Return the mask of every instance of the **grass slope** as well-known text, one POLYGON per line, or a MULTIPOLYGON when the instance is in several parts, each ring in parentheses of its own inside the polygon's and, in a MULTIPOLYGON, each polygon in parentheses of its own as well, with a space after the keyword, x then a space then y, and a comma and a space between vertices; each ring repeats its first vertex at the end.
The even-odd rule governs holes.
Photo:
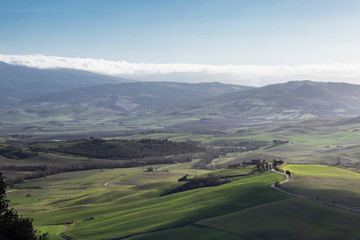
POLYGON ((291 171, 292 175, 291 180, 283 185, 294 189, 297 193, 314 198, 318 196, 321 199, 330 202, 334 201, 335 203, 349 207, 360 209, 360 190, 359 188, 360 174, 355 172, 334 167, 319 165, 285 165, 282 169, 291 171))
POLYGON ((360 221, 360 214, 355 213, 323 205, 314 201, 305 199, 293 198, 274 202, 238 211, 230 214, 208 219, 202 220, 198 224, 208 227, 228 232, 243 234, 253 237, 250 239, 331 239, 358 239, 360 236, 360 232, 357 225, 360 221))
POLYGON ((240 234, 228 232, 222 230, 205 227, 199 226, 184 226, 186 227, 180 227, 151 233, 143 234, 136 236, 128 238, 126 239, 131 240, 155 240, 153 239, 161 240, 165 240, 169 239, 176 240, 181 240, 185 239, 190 240, 199 240, 197 239, 206 240, 217 240, 221 239, 232 240, 236 240, 243 239, 241 240, 252 239, 247 236, 240 234))
POLYGON ((50 240, 63 240, 63 238, 59 236, 59 233, 64 229, 64 225, 51 225, 49 226, 38 226, 34 229, 43 233, 48 233, 50 238, 50 240))
MULTIPOLYGON (((70 173, 58 174, 36 182, 29 181, 29 185, 41 185, 44 189, 30 189, 18 190, 9 194, 16 196, 23 196, 29 192, 33 196, 40 195, 41 202, 16 205, 17 210, 27 216, 34 218, 34 223, 38 226, 43 226, 75 221, 66 232, 66 234, 77 239, 97 239, 128 235, 187 224, 201 219, 220 215, 261 204, 275 201, 290 197, 270 188, 270 184, 285 177, 272 173, 236 178, 230 183, 215 187, 203 188, 162 197, 158 197, 162 191, 175 185, 178 177, 182 176, 190 170, 180 165, 169 169, 169 172, 160 172, 148 173, 140 172, 138 168, 131 169, 95 170, 70 173), (107 188, 103 186, 104 182, 114 179, 120 175, 125 177, 112 183, 107 188), (90 218, 94 219, 89 221, 83 221, 90 218)), ((205 171, 195 170, 197 174, 205 171)))

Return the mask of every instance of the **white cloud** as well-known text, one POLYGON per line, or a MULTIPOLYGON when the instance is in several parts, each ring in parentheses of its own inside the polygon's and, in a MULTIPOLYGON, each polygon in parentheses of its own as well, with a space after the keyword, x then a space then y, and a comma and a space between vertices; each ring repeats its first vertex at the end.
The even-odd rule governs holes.
POLYGON ((199 64, 177 63, 159 64, 155 63, 151 64, 145 63, 131 63, 124 61, 108 61, 103 59, 81 58, 73 58, 38 55, 4 55, 0 54, 0 61, 15 65, 19 65, 42 69, 53 68, 69 68, 116 76, 138 77, 143 80, 148 75, 187 74, 203 74, 208 76, 213 75, 219 76, 219 80, 221 83, 221 76, 227 76, 225 82, 229 82, 237 84, 243 84, 250 81, 250 84, 259 86, 279 82, 284 82, 297 79, 310 79, 316 81, 342 81, 360 84, 360 64, 343 64, 339 63, 327 64, 312 64, 291 66, 287 65, 266 66, 262 65, 207 65, 199 64))

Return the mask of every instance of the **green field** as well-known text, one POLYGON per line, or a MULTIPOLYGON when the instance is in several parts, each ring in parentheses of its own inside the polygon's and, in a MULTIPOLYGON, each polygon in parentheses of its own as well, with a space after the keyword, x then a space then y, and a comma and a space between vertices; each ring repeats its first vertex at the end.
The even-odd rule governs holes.
POLYGON ((244 235, 251 239, 345 239, 358 239, 360 236, 360 232, 355 223, 360 223, 360 214, 342 210, 335 208, 323 205, 313 201, 304 199, 288 199, 262 205, 225 215, 200 221, 198 224, 207 227, 233 233, 244 235))
POLYGON ((44 233, 48 233, 50 240, 63 240, 63 238, 59 236, 59 233, 64 229, 64 225, 51 225, 47 226, 36 226, 35 230, 36 229, 39 232, 44 233))
POLYGON ((213 240, 224 239, 228 240, 251 239, 244 235, 220 230, 218 229, 209 228, 201 226, 190 225, 188 226, 175 228, 167 229, 169 230, 158 231, 151 233, 141 234, 137 236, 126 238, 132 240, 152 240, 156 239, 163 240, 169 239, 180 240, 185 239, 194 240, 198 239, 205 240, 213 240))
MULTIPOLYGON (((210 173, 220 176, 248 171, 247 169, 226 169, 211 171, 191 169, 191 162, 167 168, 168 172, 143 172, 141 168, 102 170, 93 170, 58 174, 42 179, 35 179, 20 185, 22 187, 40 186, 42 189, 19 189, 8 194, 9 198, 18 201, 12 205, 25 216, 34 218, 34 223, 41 232, 48 232, 54 239, 58 239, 57 234, 64 229, 64 223, 70 223, 69 227, 65 230, 65 234, 76 239, 98 239, 127 236, 131 239, 200 239, 213 240, 221 238, 226 239, 338 239, 342 236, 346 239, 357 239, 360 235, 357 225, 352 223, 360 222, 360 214, 324 205, 312 200, 295 198, 270 188, 271 183, 284 180, 284 176, 274 173, 257 174, 244 177, 230 178, 233 182, 215 187, 202 188, 160 197, 162 192, 179 184, 176 179, 186 174, 204 176, 210 173), (26 201, 20 199, 34 199, 26 196, 28 194, 39 197, 40 201, 26 201), (111 180, 107 188, 103 185, 111 180), (298 231, 303 228, 307 231, 298 231)), ((356 180, 359 174, 345 170, 321 165, 287 165, 282 168, 290 170, 293 175, 289 184, 297 185, 297 175, 314 177, 317 172, 326 178, 356 180)), ((158 165, 153 167, 161 168, 165 166, 158 165)))
POLYGON ((360 209, 360 191, 359 186, 360 178, 360 174, 355 172, 334 167, 319 165, 285 165, 282 169, 291 171, 292 175, 291 180, 283 185, 294 189, 297 193, 314 198, 320 197, 319 199, 332 203, 333 201, 337 204, 357 209, 360 209))
POLYGON ((342 163, 353 163, 360 162, 360 147, 359 143, 360 135, 360 123, 355 123, 343 124, 344 118, 339 118, 323 119, 319 118, 300 122, 292 122, 276 125, 248 127, 229 129, 218 131, 209 131, 205 134, 201 133, 186 132, 176 133, 159 133, 139 134, 131 136, 121 137, 122 139, 129 138, 139 139, 146 138, 162 139, 166 138, 172 141, 183 141, 190 140, 200 142, 205 145, 218 147, 223 146, 230 146, 235 147, 244 142, 267 142, 268 146, 253 151, 241 152, 226 155, 214 160, 211 166, 216 166, 227 167, 228 164, 240 163, 244 161, 249 161, 254 158, 263 158, 267 160, 278 159, 283 160, 289 163, 310 163, 333 164, 339 161, 342 163), (273 140, 277 140, 288 141, 288 143, 277 145, 273 144, 273 140))
POLYGON ((50 176, 45 179, 35 179, 20 185, 22 187, 40 186, 42 189, 22 189, 8 194, 10 199, 15 198, 20 199, 27 194, 39 197, 40 201, 31 203, 14 204, 17 210, 26 216, 34 218, 34 224, 38 226, 61 225, 67 222, 74 222, 64 233, 77 239, 95 239, 122 236, 163 228, 185 225, 204 218, 216 216, 257 205, 287 198, 289 197, 270 188, 270 184, 283 178, 283 176, 271 173, 246 177, 233 178, 233 182, 216 187, 203 188, 175 194, 159 197, 160 193, 178 184, 177 179, 186 174, 192 175, 196 174, 201 175, 207 171, 190 169, 190 164, 184 164, 169 168, 167 172, 142 172, 140 168, 104 170, 94 170, 59 174, 50 176), (104 183, 120 176, 124 177, 109 184, 109 187, 105 187, 104 183))
MULTIPOLYGON (((151 165, 156 171, 146 172, 148 166, 129 168, 99 169, 66 172, 33 179, 15 185, 14 191, 7 194, 12 206, 24 216, 33 218, 37 229, 48 232, 53 239, 60 239, 58 235, 68 223, 65 234, 76 239, 103 239, 117 237, 127 237, 127 239, 245 239, 359 239, 360 214, 325 205, 310 199, 297 198, 270 188, 274 182, 284 180, 284 176, 274 173, 268 173, 234 177, 229 176, 248 174, 254 170, 254 166, 249 166, 238 169, 224 169, 229 165, 260 158, 270 161, 274 159, 283 160, 287 163, 281 167, 292 172, 291 180, 283 185, 292 189, 298 194, 360 210, 360 173, 335 167, 315 164, 352 163, 355 170, 358 165, 353 163, 360 162, 359 133, 359 124, 336 125, 338 120, 314 119, 299 123, 287 123, 276 126, 262 126, 250 128, 239 128, 207 133, 180 132, 139 134, 128 137, 113 137, 117 139, 129 138, 136 139, 150 138, 177 141, 199 141, 204 146, 219 149, 225 148, 233 150, 221 155, 206 166, 207 170, 192 168, 201 158, 201 153, 195 153, 193 162, 151 165), (176 180, 187 174, 190 178, 211 176, 224 177, 228 176, 231 182, 220 186, 201 188, 160 197, 161 194, 182 184, 176 180), (245 146, 261 143, 261 147, 251 150, 245 146), (300 165, 291 163, 313 163, 310 165, 300 165)), ((0 164, 11 166, 40 166, 45 164, 62 167, 92 162, 113 163, 121 160, 113 159, 98 159, 48 151, 44 151, 35 157, 16 160, 0 157, 0 164)), ((29 174, 32 171, 6 171, 5 175, 16 178, 29 174)), ((39 143, 36 145, 51 148, 56 145, 68 146, 72 142, 39 143)))

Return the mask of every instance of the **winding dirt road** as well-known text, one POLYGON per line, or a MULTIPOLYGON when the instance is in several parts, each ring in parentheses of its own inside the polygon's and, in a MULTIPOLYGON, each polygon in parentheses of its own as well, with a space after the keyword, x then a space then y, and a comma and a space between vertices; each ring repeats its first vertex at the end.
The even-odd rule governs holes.
POLYGON ((125 176, 121 176, 117 178, 105 183, 104 184, 105 187, 108 187, 110 183, 115 181, 124 177, 125 176))
POLYGON ((168 168, 174 167, 179 165, 182 163, 177 163, 172 165, 171 165, 159 168, 156 170, 162 170, 168 168))

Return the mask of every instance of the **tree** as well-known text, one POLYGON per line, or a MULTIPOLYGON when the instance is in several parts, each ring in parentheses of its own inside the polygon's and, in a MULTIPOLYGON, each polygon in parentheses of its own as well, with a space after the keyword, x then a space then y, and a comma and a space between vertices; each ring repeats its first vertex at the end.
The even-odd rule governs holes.
POLYGON ((5 180, 0 171, 0 240, 12 240, 16 239, 27 240, 48 240, 48 234, 37 235, 37 233, 34 229, 32 223, 32 219, 28 218, 24 218, 17 213, 14 209, 9 209, 8 201, 6 198, 6 188, 7 188, 5 180))
POLYGON ((188 176, 188 174, 187 174, 182 177, 178 179, 178 182, 186 181, 188 176))

